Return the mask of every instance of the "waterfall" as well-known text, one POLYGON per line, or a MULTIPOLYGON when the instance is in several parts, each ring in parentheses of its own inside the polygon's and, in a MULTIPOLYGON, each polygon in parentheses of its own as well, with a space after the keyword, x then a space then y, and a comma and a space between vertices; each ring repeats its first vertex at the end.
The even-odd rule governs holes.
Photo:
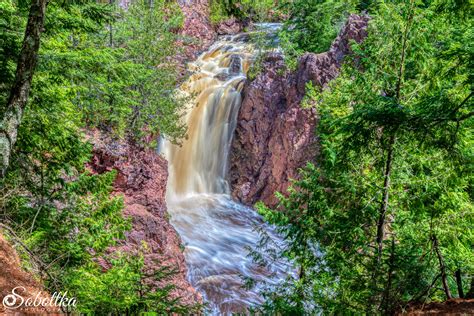
MULTIPOLYGON (((230 190, 227 176, 230 147, 241 101, 241 94, 248 70, 254 57, 254 48, 248 40, 248 34, 222 37, 212 47, 188 67, 192 74, 180 90, 191 98, 185 117, 188 128, 188 136, 181 146, 164 143, 164 152, 169 164, 169 177, 167 191, 167 202, 172 224, 177 230, 185 245, 185 256, 188 269, 188 277, 192 285, 201 292, 215 314, 222 314, 244 311, 247 306, 262 302, 256 290, 247 290, 243 285, 243 278, 251 278, 257 281, 271 281, 271 272, 256 265, 248 255, 248 249, 254 247, 260 238, 254 226, 266 227, 255 211, 232 200, 229 194, 230 190)), ((282 270, 283 266, 276 264, 273 270, 282 270)))
POLYGON ((194 96, 193 108, 189 110, 185 118, 188 126, 188 138, 181 147, 177 146, 168 146, 166 153, 170 166, 169 192, 178 195, 185 195, 201 193, 229 193, 229 187, 226 178, 228 155, 231 142, 241 101, 241 92, 245 79, 245 75, 252 57, 250 44, 239 42, 234 42, 230 37, 219 41, 212 46, 209 51, 200 56, 189 68, 195 72, 182 87, 183 92, 189 96, 194 96))

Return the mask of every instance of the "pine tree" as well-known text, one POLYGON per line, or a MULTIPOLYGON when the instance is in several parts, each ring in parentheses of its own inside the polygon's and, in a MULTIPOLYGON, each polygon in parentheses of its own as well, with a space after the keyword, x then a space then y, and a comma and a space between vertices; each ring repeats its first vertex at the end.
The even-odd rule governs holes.
POLYGON ((320 309, 327 313, 358 312, 389 314, 401 309, 409 301, 450 299, 455 292, 456 284, 463 284, 462 279, 474 273, 472 255, 474 212, 472 189, 473 144, 472 131, 472 50, 468 43, 472 33, 472 19, 460 16, 457 9, 444 10, 436 3, 428 5, 413 1, 379 2, 373 8, 367 39, 360 45, 353 44, 354 55, 347 60, 339 77, 322 93, 313 93, 321 118, 317 131, 320 138, 322 156, 317 166, 307 166, 287 198, 282 196, 279 208, 273 212, 260 204, 259 210, 269 222, 278 226, 288 245, 280 254, 293 260, 301 273, 298 278, 287 280, 282 287, 270 290, 274 293, 262 308, 273 311, 284 311, 295 307, 301 314, 320 309), (461 274, 456 282, 455 272, 459 270, 461 274))

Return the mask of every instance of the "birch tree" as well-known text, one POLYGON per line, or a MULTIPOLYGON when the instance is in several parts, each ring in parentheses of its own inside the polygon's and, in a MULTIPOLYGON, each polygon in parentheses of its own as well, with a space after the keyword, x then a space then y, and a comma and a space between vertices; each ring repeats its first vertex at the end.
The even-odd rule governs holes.
POLYGON ((4 176, 8 167, 12 149, 16 141, 18 128, 21 122, 24 109, 27 103, 33 77, 38 58, 38 53, 40 45, 40 40, 44 25, 47 2, 47 0, 32 0, 31 4, 22 47, 18 60, 16 73, 14 83, 13 83, 8 101, 3 111, 0 123, 0 158, 2 165, 0 172, 1 177, 4 176))

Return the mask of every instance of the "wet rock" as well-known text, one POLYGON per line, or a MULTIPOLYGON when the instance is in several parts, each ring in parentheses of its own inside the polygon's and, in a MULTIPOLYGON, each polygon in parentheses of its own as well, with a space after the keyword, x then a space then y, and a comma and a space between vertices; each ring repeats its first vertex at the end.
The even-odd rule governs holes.
POLYGON ((277 52, 269 52, 265 57, 265 62, 270 63, 276 63, 280 62, 279 68, 280 67, 284 66, 281 63, 283 59, 281 54, 277 52))
POLYGON ((229 34, 231 35, 239 33, 243 31, 245 24, 242 22, 233 17, 230 18, 218 24, 215 28, 216 32, 220 35, 229 34))
POLYGON ((238 55, 231 55, 230 58, 229 72, 232 76, 232 74, 237 74, 241 73, 242 69, 242 60, 240 56, 238 55))
POLYGON ((297 70, 292 73, 286 72, 282 55, 273 53, 266 57, 263 65, 264 71, 252 82, 244 87, 243 100, 240 110, 231 150, 230 178, 233 197, 244 204, 251 205, 260 200, 272 207, 276 206, 278 201, 274 195, 276 191, 285 193, 292 179, 298 178, 298 170, 308 162, 317 160, 319 148, 315 131, 318 120, 317 108, 301 108, 301 101, 304 96, 306 83, 311 81, 315 86, 324 87, 337 76, 344 56, 350 53, 350 40, 360 42, 366 35, 368 16, 351 15, 328 52, 317 54, 307 53, 300 58, 297 70))
POLYGON ((242 33, 240 34, 239 34, 234 37, 234 41, 244 42, 248 42, 250 39, 250 34, 246 33, 242 33))
POLYGON ((222 72, 218 74, 213 77, 221 81, 227 81, 229 78, 230 77, 229 73, 225 72, 222 72))

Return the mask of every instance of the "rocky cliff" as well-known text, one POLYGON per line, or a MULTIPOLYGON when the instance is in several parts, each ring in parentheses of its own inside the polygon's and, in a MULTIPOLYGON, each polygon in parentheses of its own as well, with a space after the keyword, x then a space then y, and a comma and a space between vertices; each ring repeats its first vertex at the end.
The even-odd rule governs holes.
POLYGON ((251 22, 249 21, 240 21, 234 17, 231 17, 217 24, 213 25, 210 21, 209 17, 210 13, 210 9, 209 0, 178 0, 178 2, 185 18, 183 26, 179 33, 182 37, 181 42, 177 44, 184 46, 183 56, 187 61, 196 59, 198 54, 208 48, 216 40, 218 35, 229 35, 236 34, 243 31, 245 27, 250 26, 251 22))
POLYGON ((304 166, 306 162, 316 160, 318 153, 318 144, 315 129, 318 121, 317 108, 304 109, 300 105, 305 93, 305 84, 311 81, 315 86, 325 87, 329 81, 336 77, 344 57, 350 53, 350 40, 360 42, 365 38, 368 21, 368 16, 351 15, 328 51, 320 54, 305 53, 299 60, 297 71, 286 74, 282 55, 270 54, 264 62, 264 71, 243 89, 243 98, 231 150, 230 178, 233 197, 243 203, 251 205, 260 200, 271 206, 275 206, 278 202, 274 195, 275 191, 286 192, 291 180, 298 177, 298 169, 304 166))
POLYGON ((215 40, 217 35, 209 19, 209 0, 178 0, 178 4, 179 4, 184 16, 184 24, 180 32, 183 37, 183 42, 179 44, 184 45, 184 55, 188 60, 196 58, 198 53, 209 47, 215 40))
MULTIPOLYGON (((132 219, 132 229, 126 235, 126 240, 120 242, 118 246, 109 249, 109 253, 120 251, 124 253, 136 253, 143 250, 143 244, 146 244, 144 256, 146 271, 156 271, 163 266, 169 266, 177 269, 177 274, 169 281, 177 287, 173 294, 177 297, 181 297, 183 303, 190 304, 202 301, 201 297, 186 280, 186 267, 180 239, 175 230, 168 221, 167 209, 165 198, 168 173, 166 160, 152 150, 140 148, 128 143, 114 141, 96 132, 90 134, 90 141, 94 144, 93 155, 89 168, 94 172, 101 173, 112 170, 116 170, 117 174, 114 184, 114 193, 123 196, 125 206, 123 214, 132 219)), ((98 262, 106 269, 110 265, 102 259, 98 262)))

